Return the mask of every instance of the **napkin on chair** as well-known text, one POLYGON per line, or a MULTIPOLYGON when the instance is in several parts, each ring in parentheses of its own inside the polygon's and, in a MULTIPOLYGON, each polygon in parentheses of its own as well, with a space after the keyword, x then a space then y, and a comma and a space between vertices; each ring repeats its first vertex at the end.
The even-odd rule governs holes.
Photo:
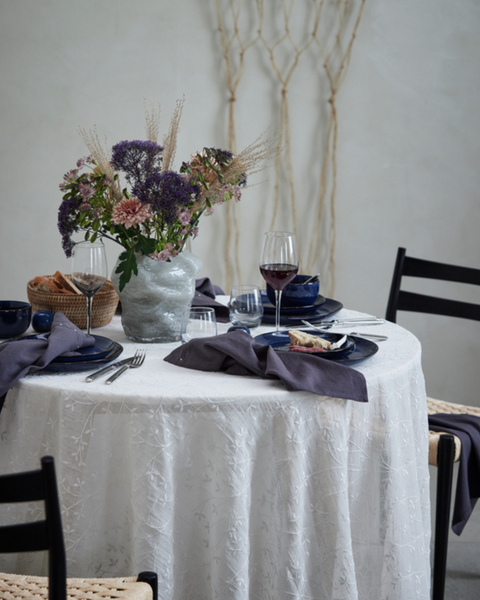
POLYGON ((207 371, 219 371, 234 375, 256 376, 268 379, 280 379, 288 390, 301 390, 310 391, 316 394, 354 400, 361 402, 368 402, 368 398, 365 378, 360 372, 330 360, 300 353, 276 352, 271 346, 258 344, 250 335, 242 331, 236 331, 212 337, 194 339, 174 350, 164 360, 172 364, 192 369, 207 371))
POLYGON ((205 277, 196 280, 196 288, 195 295, 192 302, 192 307, 212 307, 215 311, 217 321, 222 322, 229 322, 229 311, 227 307, 215 300, 216 295, 223 295, 224 293, 222 289, 211 282, 209 278, 205 277))
POLYGON ((6 393, 20 378, 26 374, 42 369, 58 356, 63 355, 75 355, 77 349, 93 345, 96 340, 91 336, 86 334, 68 320, 63 313, 57 312, 54 316, 51 332, 49 336, 38 339, 26 339, 0 344, 0 410, 6 393))
POLYGON ((452 434, 460 438, 462 446, 459 464, 456 492, 452 522, 452 529, 456 534, 460 535, 470 516, 480 495, 480 418, 474 415, 460 414, 436 414, 428 415, 429 427, 432 431, 438 431, 452 434))

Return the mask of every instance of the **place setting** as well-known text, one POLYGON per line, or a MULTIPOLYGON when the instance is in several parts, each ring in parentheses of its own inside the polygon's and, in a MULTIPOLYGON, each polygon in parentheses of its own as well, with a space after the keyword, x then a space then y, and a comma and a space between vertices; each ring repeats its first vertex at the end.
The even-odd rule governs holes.
POLYGON ((324 319, 343 308, 342 304, 335 300, 326 298, 319 293, 320 275, 298 275, 299 261, 295 235, 290 232, 266 232, 260 262, 260 271, 266 282, 266 290, 262 292, 263 313, 262 324, 275 324, 275 331, 254 336, 257 343, 270 346, 279 352, 300 352, 321 358, 346 363, 365 359, 375 354, 379 348, 376 342, 386 341, 386 336, 353 332, 346 334, 327 331, 332 327, 355 327, 384 324, 385 320, 372 317, 325 321, 324 319), (303 326, 308 328, 296 329, 303 326), (281 326, 287 327, 281 330, 281 326))

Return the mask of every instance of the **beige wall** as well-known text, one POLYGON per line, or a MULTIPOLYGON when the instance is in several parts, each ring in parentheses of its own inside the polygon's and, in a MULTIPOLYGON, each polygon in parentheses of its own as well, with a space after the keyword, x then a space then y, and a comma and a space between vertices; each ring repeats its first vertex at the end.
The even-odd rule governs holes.
MULTIPOLYGON (((61 197, 57 184, 85 150, 76 128, 95 126, 110 142, 144 137, 143 102, 162 105, 164 132, 177 98, 186 97, 176 164, 204 145, 226 146, 227 102, 213 0, 0 0, 0 207, 0 297, 7 299, 25 299, 25 283, 35 275, 71 270, 63 254, 55 222, 61 197)), ((397 247, 402 244, 413 255, 480 268, 479 203, 480 175, 480 37, 480 6, 475 0, 367 0, 348 74, 338 99, 339 120, 336 276, 335 297, 349 307, 383 316, 397 247)), ((424 345, 424 366, 430 393, 480 405, 479 324, 405 315, 399 321, 417 334, 424 345)), ((325 110, 316 97, 311 74, 318 66, 312 58, 305 61, 290 85, 290 96, 296 181, 303 222, 312 222, 308 202, 318 180, 318 157, 312 155, 316 132, 325 110)), ((275 85, 259 53, 252 53, 238 92, 238 143, 241 148, 277 119, 275 85)), ((238 212, 241 229, 239 241, 245 282, 260 282, 257 266, 262 234, 272 207, 272 173, 264 172, 244 195, 238 212)), ((225 236, 224 215, 218 213, 202 224, 200 235, 192 249, 204 262, 203 273, 224 286, 226 269, 222 257, 225 236)), ((289 228, 289 211, 282 211, 278 225, 289 228)), ((119 249, 110 245, 108 251, 112 267, 119 249)), ((473 300, 480 301, 480 290, 468 290, 473 300)))

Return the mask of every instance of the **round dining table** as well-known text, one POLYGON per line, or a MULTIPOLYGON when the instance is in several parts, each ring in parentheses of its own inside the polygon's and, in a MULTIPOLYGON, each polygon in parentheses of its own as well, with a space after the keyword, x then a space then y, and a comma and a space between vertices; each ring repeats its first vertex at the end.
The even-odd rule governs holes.
MULTIPOLYGON (((8 393, 0 418, 0 473, 37 469, 42 455, 55 457, 67 557, 68 577, 130 576, 146 569, 158 572, 160 600, 240 600, 427 600, 430 596, 430 518, 427 409, 420 343, 411 332, 389 322, 356 330, 389 336, 370 357, 347 364, 366 376, 368 403, 317 395, 306 391, 288 391, 280 380, 185 369, 162 360, 180 344, 139 344, 126 339, 119 315, 110 324, 92 331, 124 346, 122 358, 144 348, 147 352, 143 367, 129 370, 110 386, 102 379, 86 383, 86 372, 44 372, 23 377, 8 393)), ((0 556, 0 571, 46 575, 47 553, 0 556)), ((10 521, 41 518, 41 506, 2 507, 10 521)), ((333 318, 365 316, 355 311, 341 309, 333 318)), ((274 330, 263 325, 251 331, 254 336, 274 330)), ((219 322, 219 334, 230 326, 219 322)), ((344 326, 333 331, 351 332, 344 326)))

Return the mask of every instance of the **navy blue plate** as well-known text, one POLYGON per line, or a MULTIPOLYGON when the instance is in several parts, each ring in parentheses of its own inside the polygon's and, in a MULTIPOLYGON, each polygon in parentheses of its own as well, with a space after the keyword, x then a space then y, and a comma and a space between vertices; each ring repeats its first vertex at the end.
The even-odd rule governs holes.
MULTIPOLYGON (((280 321, 281 325, 286 326, 304 326, 301 320, 307 318, 307 320, 315 324, 320 323, 321 320, 344 307, 341 303, 335 300, 326 298, 322 304, 314 308, 311 312, 305 313, 295 313, 283 314, 283 310, 281 310, 280 321)), ((275 324, 275 313, 270 314, 264 314, 262 321, 265 324, 275 324)))
MULTIPOLYGON (((71 362, 101 359, 113 350, 115 342, 105 337, 93 335, 95 341, 94 345, 79 349, 75 351, 77 354, 73 356, 59 356, 52 361, 56 363, 71 362)), ((16 340, 12 340, 8 343, 13 343, 17 341, 29 339, 47 340, 50 334, 44 333, 40 334, 25 336, 16 340)))
MULTIPOLYGON (((310 305, 293 307, 281 307, 281 315, 306 315, 311 313, 315 310, 326 301, 325 297, 319 294, 314 304, 310 305)), ((261 293, 264 310, 265 313, 275 314, 276 308, 269 300, 266 291, 262 291, 261 293)))
POLYGON ((92 371, 99 369, 118 358, 123 353, 123 346, 116 342, 113 342, 113 349, 102 358, 94 359, 78 360, 71 362, 53 362, 46 366, 42 371, 53 372, 73 372, 90 370, 92 371))
MULTIPOLYGON (((335 360, 337 362, 347 362, 362 360, 375 354, 378 350, 377 344, 366 339, 354 336, 347 336, 355 343, 348 349, 341 349, 332 352, 318 353, 309 354, 320 358, 335 360)), ((289 341, 288 330, 278 331, 259 335, 254 338, 256 342, 265 345, 269 345, 277 351, 284 352, 288 351, 289 341)), ((343 334, 333 334, 326 332, 319 332, 315 330, 307 329, 302 329, 301 331, 327 339, 331 342, 341 338, 343 334), (334 338, 329 336, 337 336, 334 338)))

